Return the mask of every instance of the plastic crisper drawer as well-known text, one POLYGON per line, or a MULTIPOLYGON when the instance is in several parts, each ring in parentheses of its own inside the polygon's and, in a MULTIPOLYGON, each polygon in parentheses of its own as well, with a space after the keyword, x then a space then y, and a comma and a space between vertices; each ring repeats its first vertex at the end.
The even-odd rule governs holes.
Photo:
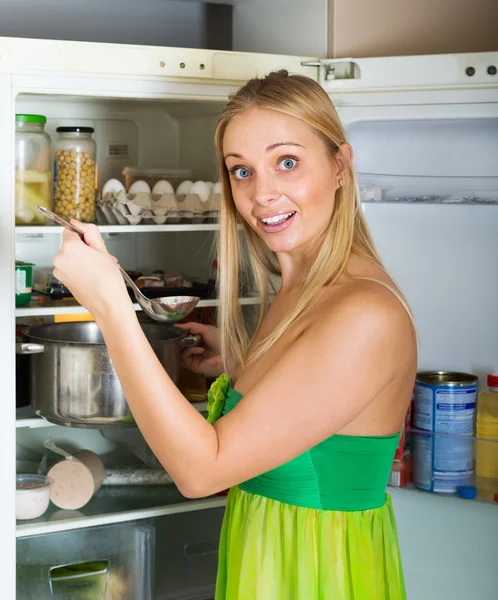
POLYGON ((498 177, 464 177, 408 176, 384 174, 358 173, 358 180, 360 189, 361 199, 366 202, 371 201, 417 203, 497 204, 498 204, 498 177))
POLYGON ((155 600, 211 600, 214 596, 217 569, 219 540, 224 509, 219 508, 169 515, 156 519, 157 542, 155 595, 155 600))
POLYGON ((152 521, 134 521, 124 523, 52 533, 18 539, 17 543, 16 596, 19 600, 153 600, 155 530, 152 521))

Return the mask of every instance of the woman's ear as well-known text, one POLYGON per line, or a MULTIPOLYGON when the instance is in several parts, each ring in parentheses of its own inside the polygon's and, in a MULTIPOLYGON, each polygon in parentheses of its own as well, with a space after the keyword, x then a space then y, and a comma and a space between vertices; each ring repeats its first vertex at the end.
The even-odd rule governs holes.
POLYGON ((346 181, 348 176, 349 170, 352 164, 353 158, 353 149, 349 144, 345 143, 339 147, 335 157, 337 162, 338 168, 338 179, 346 181))

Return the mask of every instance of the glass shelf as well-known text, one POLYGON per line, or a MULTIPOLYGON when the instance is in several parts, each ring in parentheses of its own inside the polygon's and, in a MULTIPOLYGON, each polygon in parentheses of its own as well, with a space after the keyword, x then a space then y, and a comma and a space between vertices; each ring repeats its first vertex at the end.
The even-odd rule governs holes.
POLYGON ((498 204, 498 177, 465 177, 407 176, 387 174, 357 173, 360 190, 360 195, 363 202, 370 202, 434 204, 498 204))
POLYGON ((28 521, 17 521, 16 537, 23 537, 73 529, 77 529, 110 523, 115 523, 179 513, 223 507, 226 503, 226 496, 215 496, 207 498, 192 500, 183 497, 174 485, 162 486, 115 486, 103 487, 87 505, 77 511, 61 510, 51 503, 46 513, 40 518, 28 521))

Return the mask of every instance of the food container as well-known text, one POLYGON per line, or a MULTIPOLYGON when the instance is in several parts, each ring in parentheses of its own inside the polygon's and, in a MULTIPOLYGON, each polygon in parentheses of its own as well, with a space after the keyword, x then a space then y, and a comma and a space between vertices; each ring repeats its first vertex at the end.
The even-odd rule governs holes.
MULTIPOLYGON (((94 321, 46 324, 34 327, 27 333, 28 343, 16 345, 16 352, 31 355, 30 399, 32 407, 39 415, 56 424, 69 426, 97 428, 135 425, 121 386, 98 326, 94 321)), ((180 365, 180 349, 198 344, 199 336, 187 336, 186 332, 173 326, 156 323, 141 323, 143 330, 159 360, 171 378, 176 384, 180 365)))
POLYGON ((92 137, 94 129, 90 127, 58 127, 59 140, 57 144, 54 167, 55 212, 66 220, 75 219, 85 222, 95 222, 95 198, 97 173, 96 166, 96 144, 92 137))
POLYGON ((51 138, 45 131, 46 117, 40 115, 16 114, 15 148, 15 225, 37 225, 49 223, 36 209, 38 205, 52 211, 52 178, 51 155, 51 138))
POLYGON ((37 519, 44 514, 49 506, 50 498, 50 491, 52 483, 49 477, 38 475, 29 475, 17 475, 16 480, 16 519, 21 520, 37 519))
POLYGON ((15 266, 15 303, 17 307, 23 307, 29 305, 32 295, 33 263, 25 263, 20 261, 16 261, 15 266))
POLYGON ((154 585, 155 530, 153 521, 142 520, 43 534, 17 538, 16 548, 16 597, 24 600, 152 600, 155 596, 154 585))
POLYGON ((478 378, 473 374, 439 371, 417 373, 414 391, 413 406, 413 480, 416 487, 429 492, 454 494, 459 487, 471 484, 474 477, 474 457, 473 440, 475 421, 478 378))
POLYGON ((165 180, 172 184, 174 190, 184 180, 192 178, 192 173, 189 169, 169 168, 148 168, 136 166, 128 166, 123 169, 122 173, 125 177, 125 186, 127 191, 135 181, 145 181, 149 186, 151 190, 158 181, 165 180))

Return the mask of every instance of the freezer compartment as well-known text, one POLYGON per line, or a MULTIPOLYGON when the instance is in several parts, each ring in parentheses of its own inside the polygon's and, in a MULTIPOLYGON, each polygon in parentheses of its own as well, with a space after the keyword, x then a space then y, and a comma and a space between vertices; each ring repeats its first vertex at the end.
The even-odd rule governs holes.
POLYGON ((219 538, 224 511, 223 507, 214 509, 171 515, 156 519, 157 543, 156 561, 157 565, 155 587, 155 600, 211 600, 214 596, 217 567, 219 538))
POLYGON ((22 538, 17 540, 17 597, 26 600, 151 600, 154 596, 153 582, 154 567, 155 530, 152 521, 133 521, 130 522, 22 538))

